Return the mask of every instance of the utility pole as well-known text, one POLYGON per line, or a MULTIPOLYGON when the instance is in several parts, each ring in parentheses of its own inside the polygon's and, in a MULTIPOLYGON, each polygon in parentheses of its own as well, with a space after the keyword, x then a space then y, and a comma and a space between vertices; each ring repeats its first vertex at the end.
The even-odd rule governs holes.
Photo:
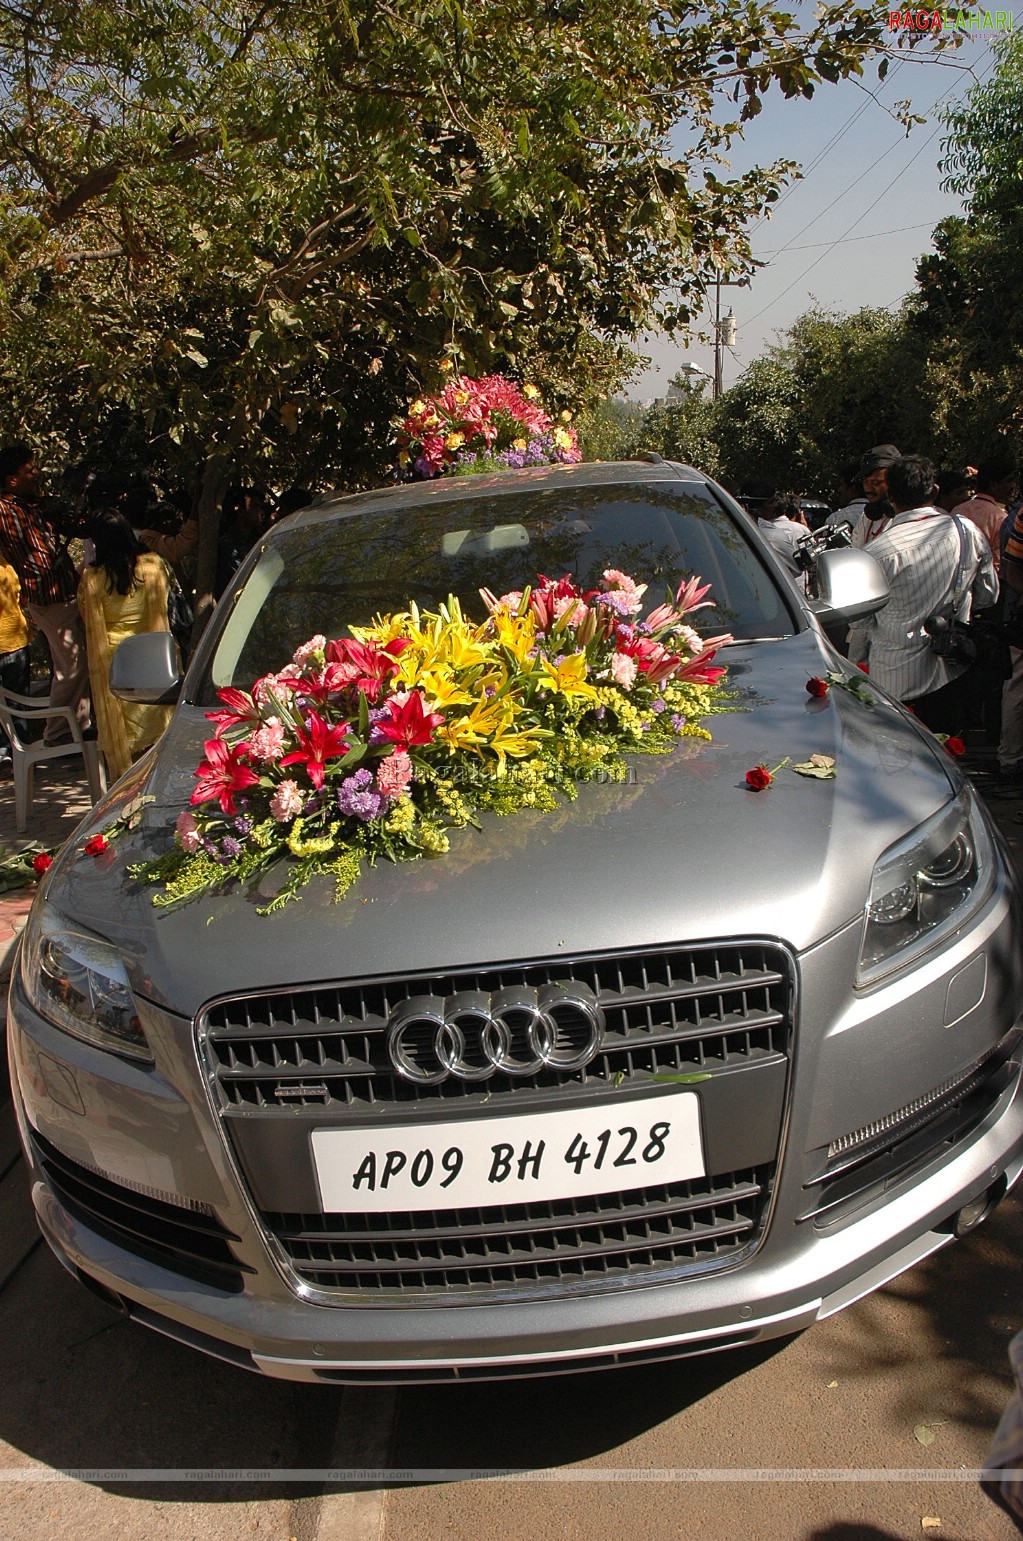
POLYGON ((723 387, 723 349, 733 347, 736 340, 736 320, 730 307, 726 317, 721 317, 721 287, 745 287, 749 280, 731 281, 722 278, 719 269, 715 278, 714 364, 713 391, 713 400, 721 395, 723 387))

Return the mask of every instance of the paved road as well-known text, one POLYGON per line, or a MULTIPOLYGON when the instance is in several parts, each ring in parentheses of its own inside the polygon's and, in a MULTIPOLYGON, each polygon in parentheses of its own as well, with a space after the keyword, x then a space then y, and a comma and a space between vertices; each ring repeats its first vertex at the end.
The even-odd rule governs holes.
MULTIPOLYGON (((1023 1209, 1012 1195, 976 1235, 934 1256, 884 1290, 795 1339, 774 1346, 625 1372, 501 1385, 383 1390, 301 1387, 261 1380, 124 1322, 63 1272, 35 1233, 8 1103, 0 1094, 0 1535, 30 1541, 53 1537, 243 1541, 473 1541, 478 1536, 596 1540, 621 1535, 676 1541, 879 1541, 928 1535, 960 1541, 1010 1541, 1018 1532, 961 1473, 981 1464, 1010 1386, 1004 1349, 1021 1322, 1020 1269, 1023 1209), (520 1469, 524 1480, 394 1480, 357 1487, 288 1479, 282 1474, 354 1467, 405 1471, 520 1469), (270 1480, 148 1481, 153 1471, 247 1471, 270 1468, 270 1480), (656 1473, 700 1470, 703 1481, 656 1479, 656 1473), (795 1469, 822 1475, 779 1481, 795 1469)), ((1023 844, 1018 803, 993 803, 1010 841, 1023 844)))

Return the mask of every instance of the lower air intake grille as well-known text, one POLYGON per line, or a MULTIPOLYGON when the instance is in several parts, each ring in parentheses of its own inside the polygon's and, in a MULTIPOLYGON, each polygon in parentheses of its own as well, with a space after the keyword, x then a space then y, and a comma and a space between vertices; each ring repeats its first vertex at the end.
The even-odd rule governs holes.
POLYGON ((907 1178, 970 1137, 1019 1078, 1023 1033, 1015 1029, 982 1059, 959 1075, 874 1123, 832 1142, 822 1179, 805 1187, 817 1189, 815 1202, 802 1218, 813 1218, 819 1227, 837 1222, 892 1185, 907 1178))
POLYGON ((235 1238, 212 1215, 154 1198, 106 1178, 60 1152, 36 1131, 31 1136, 47 1179, 64 1209, 81 1223, 123 1247, 183 1275, 230 1292, 241 1292, 243 1268, 228 1246, 235 1238))
POLYGON ((704 1262, 726 1262, 743 1254, 758 1237, 773 1174, 772 1166, 665 1186, 548 1203, 419 1214, 362 1215, 274 1214, 262 1216, 302 1279, 319 1289, 429 1294, 452 1290, 490 1292, 496 1289, 607 1280, 704 1262))

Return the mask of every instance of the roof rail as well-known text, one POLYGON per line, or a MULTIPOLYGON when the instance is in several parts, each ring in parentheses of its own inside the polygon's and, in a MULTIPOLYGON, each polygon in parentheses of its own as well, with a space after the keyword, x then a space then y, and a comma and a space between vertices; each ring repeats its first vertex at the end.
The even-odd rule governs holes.
POLYGON ((652 464, 664 464, 663 456, 651 450, 643 449, 635 451, 634 459, 640 461, 652 464))

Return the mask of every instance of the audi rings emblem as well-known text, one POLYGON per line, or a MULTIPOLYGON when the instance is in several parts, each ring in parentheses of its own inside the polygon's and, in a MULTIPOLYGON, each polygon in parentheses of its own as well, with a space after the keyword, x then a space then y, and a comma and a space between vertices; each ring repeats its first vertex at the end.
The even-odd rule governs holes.
POLYGON ((585 986, 574 982, 540 987, 514 986, 489 994, 469 990, 445 997, 420 995, 404 1001, 391 1013, 388 1023, 388 1049, 396 1071, 407 1080, 421 1086, 437 1085, 451 1076, 466 1082, 484 1081, 498 1072, 511 1076, 531 1076, 544 1069, 565 1072, 583 1068, 598 1054, 603 1040, 604 1018, 593 992, 585 986))

